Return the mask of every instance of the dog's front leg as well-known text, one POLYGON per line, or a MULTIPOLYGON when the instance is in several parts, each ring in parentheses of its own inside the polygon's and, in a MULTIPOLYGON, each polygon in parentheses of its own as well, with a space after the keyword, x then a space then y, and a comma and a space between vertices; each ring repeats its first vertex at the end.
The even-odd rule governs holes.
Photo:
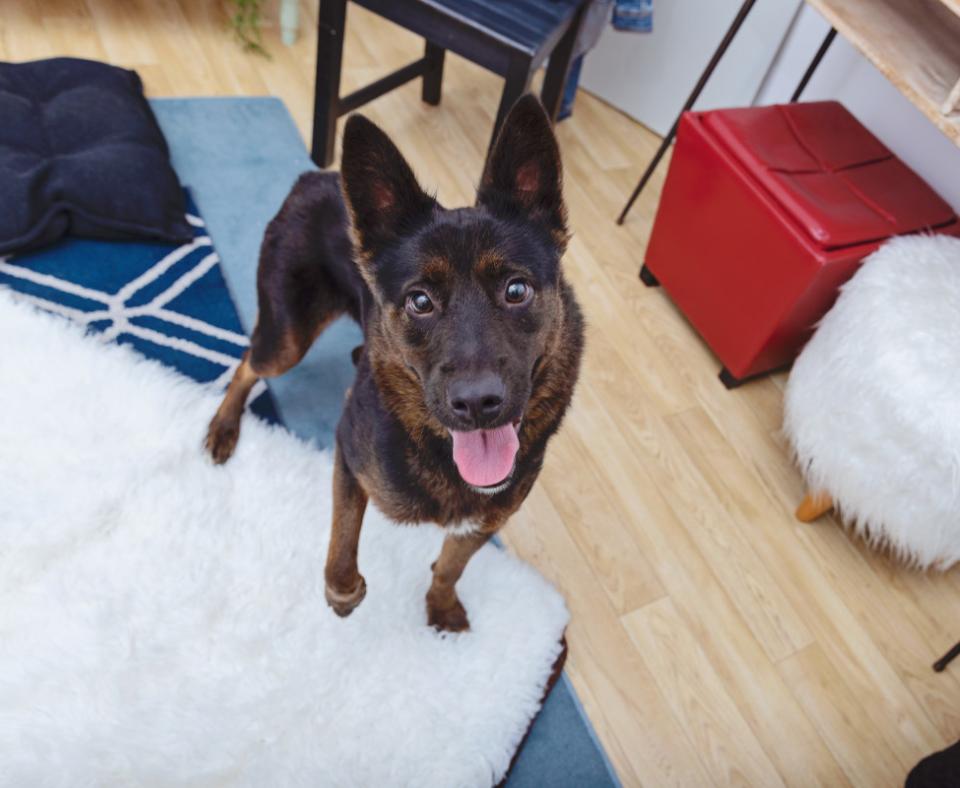
POLYGON ((361 485, 346 465, 338 443, 335 454, 333 481, 333 519, 325 571, 325 594, 328 604, 341 618, 349 615, 362 601, 366 592, 365 580, 358 570, 357 557, 360 532, 368 498, 361 485))
POLYGON ((445 537, 439 558, 433 565, 433 577, 431 586, 426 597, 428 624, 439 630, 457 632, 469 629, 468 616, 457 595, 455 587, 471 557, 488 541, 495 529, 489 530, 485 528, 463 536, 450 534, 445 537))

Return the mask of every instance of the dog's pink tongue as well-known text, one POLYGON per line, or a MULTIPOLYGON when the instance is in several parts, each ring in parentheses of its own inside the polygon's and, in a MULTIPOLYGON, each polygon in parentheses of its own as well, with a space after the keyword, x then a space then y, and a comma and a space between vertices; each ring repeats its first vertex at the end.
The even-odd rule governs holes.
POLYGON ((480 487, 495 485, 504 480, 511 472, 519 445, 517 433, 513 425, 509 423, 497 429, 462 432, 451 431, 453 442, 453 458, 462 477, 469 484, 480 487))

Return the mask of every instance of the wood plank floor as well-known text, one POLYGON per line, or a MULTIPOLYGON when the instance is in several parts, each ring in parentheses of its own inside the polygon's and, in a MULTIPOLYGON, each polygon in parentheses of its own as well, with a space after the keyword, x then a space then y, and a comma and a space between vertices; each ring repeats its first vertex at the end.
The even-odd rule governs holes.
MULTIPOLYGON (((645 289, 637 278, 663 178, 655 179, 623 228, 612 221, 658 141, 650 132, 582 91, 574 118, 559 125, 572 227, 576 231, 565 265, 589 317, 588 352, 575 406, 548 456, 542 480, 504 535, 510 546, 560 586, 571 609, 569 672, 588 713, 625 785, 814 785, 897 786, 918 758, 960 737, 960 666, 938 676, 928 666, 960 636, 960 572, 928 577, 903 569, 851 539, 829 519, 808 527, 792 520, 802 486, 779 433, 783 375, 729 393, 717 382, 718 363, 660 291, 645 289)), ((66 54, 102 59, 139 70, 151 95, 277 95, 287 103, 305 139, 310 129, 316 1, 304 0, 303 35, 292 49, 281 46, 275 25, 265 36, 271 59, 241 53, 226 29, 225 5, 211 0, 4 0, 0 9, 0 59, 23 60, 66 54)), ((500 80, 456 57, 449 57, 441 107, 422 105, 415 82, 367 106, 366 112, 393 135, 426 185, 447 205, 471 203, 501 87, 500 80)), ((347 91, 421 54, 421 41, 352 6, 343 81, 347 91)))

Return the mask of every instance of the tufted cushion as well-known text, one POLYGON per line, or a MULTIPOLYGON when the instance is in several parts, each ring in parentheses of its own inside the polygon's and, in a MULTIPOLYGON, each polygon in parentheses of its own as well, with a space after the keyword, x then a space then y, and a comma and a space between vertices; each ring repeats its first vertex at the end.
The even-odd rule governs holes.
POLYGON ((108 239, 143 238, 181 243, 193 236, 185 220, 183 191, 171 166, 166 142, 142 93, 142 85, 137 73, 94 62, 67 57, 19 64, 0 63, 0 254, 42 246, 66 234, 108 239))
POLYGON ((957 218, 952 208, 866 129, 842 104, 832 101, 720 110, 701 114, 706 125, 754 178, 812 240, 825 249, 840 248, 950 224, 957 218))

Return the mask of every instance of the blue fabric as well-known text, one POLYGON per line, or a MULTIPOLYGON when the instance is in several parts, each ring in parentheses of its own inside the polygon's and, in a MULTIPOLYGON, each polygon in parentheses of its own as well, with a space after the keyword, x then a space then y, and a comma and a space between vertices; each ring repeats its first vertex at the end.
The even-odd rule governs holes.
MULTIPOLYGON (((145 355, 173 367, 199 382, 225 386, 248 344, 220 268, 219 259, 189 193, 185 200, 192 241, 182 245, 148 242, 121 242, 66 238, 38 251, 0 258, 0 287, 12 288, 35 305, 66 316, 87 326, 88 330, 132 346, 145 355)), ((262 417, 275 422, 278 414, 266 389, 251 402, 251 409, 262 417)))
POLYGON ((572 62, 565 87, 560 109, 558 113, 557 120, 563 120, 572 115, 575 100, 584 58, 582 54, 572 62))
POLYGON ((608 19, 615 29, 621 31, 651 33, 653 28, 653 0, 594 0, 590 7, 575 48, 576 57, 571 65, 557 119, 563 120, 572 115, 584 57, 589 50, 596 44, 608 19), (612 16, 609 10, 613 6, 612 16))
POLYGON ((653 0, 616 0, 611 23, 616 30, 632 32, 642 32, 647 33, 652 32, 653 22, 653 0))

